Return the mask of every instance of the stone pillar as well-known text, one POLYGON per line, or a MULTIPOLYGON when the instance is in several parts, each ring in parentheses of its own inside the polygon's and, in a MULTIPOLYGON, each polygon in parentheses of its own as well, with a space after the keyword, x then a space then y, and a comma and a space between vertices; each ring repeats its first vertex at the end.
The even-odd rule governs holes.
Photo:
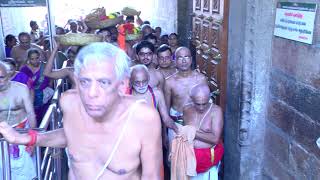
POLYGON ((178 19, 177 28, 177 32, 179 36, 179 43, 181 46, 185 46, 190 48, 193 59, 192 68, 195 69, 196 65, 196 49, 194 45, 193 45, 191 41, 192 35, 192 18, 191 14, 193 11, 193 1, 191 0, 178 0, 178 15, 177 13, 178 19))
POLYGON ((228 47, 229 51, 228 64, 227 99, 227 104, 225 118, 225 144, 226 148, 225 159, 225 179, 234 179, 235 177, 246 180, 251 179, 262 179, 262 172, 264 156, 264 144, 266 116, 270 68, 272 53, 273 22, 274 20, 274 2, 269 0, 247 0, 245 1, 230 1, 229 18, 229 36, 228 47))
POLYGON ((192 18, 190 15, 192 12, 192 5, 193 1, 191 0, 178 0, 178 15, 177 13, 178 18, 177 27, 178 31, 177 32, 179 36, 179 41, 181 45, 189 47, 191 38, 192 32, 192 18))

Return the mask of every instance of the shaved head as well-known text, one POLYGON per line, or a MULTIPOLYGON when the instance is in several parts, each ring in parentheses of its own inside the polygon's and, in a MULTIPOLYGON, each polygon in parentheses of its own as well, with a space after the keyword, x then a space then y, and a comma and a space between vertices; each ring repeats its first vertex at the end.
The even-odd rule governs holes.
POLYGON ((191 52, 189 48, 185 47, 181 47, 177 48, 175 52, 175 56, 176 56, 183 51, 184 52, 186 52, 191 55, 191 52))
POLYGON ((193 87, 190 92, 190 95, 194 105, 195 109, 199 112, 204 112, 209 106, 210 94, 210 90, 207 84, 201 83, 203 84, 198 84, 193 87))
POLYGON ((205 96, 210 96, 210 89, 208 85, 206 84, 201 83, 203 84, 198 84, 193 87, 192 88, 190 92, 190 96, 192 97, 205 96))
POLYGON ((184 47, 179 47, 175 52, 175 56, 176 66, 179 71, 184 71, 182 72, 191 71, 192 59, 191 53, 189 49, 190 48, 184 47))

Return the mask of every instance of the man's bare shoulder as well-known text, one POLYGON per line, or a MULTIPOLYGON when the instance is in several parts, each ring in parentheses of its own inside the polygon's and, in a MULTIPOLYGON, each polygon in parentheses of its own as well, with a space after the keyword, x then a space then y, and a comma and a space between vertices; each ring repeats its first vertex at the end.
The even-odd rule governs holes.
POLYGON ((78 91, 75 89, 71 89, 63 93, 62 94, 60 98, 60 106, 61 106, 63 110, 65 110, 69 107, 72 107, 72 105, 77 104, 78 104, 79 96, 78 91))
POLYGON ((71 100, 79 97, 77 96, 79 95, 77 90, 75 89, 70 89, 62 93, 61 98, 63 100, 71 100))
POLYGON ((12 47, 12 51, 14 51, 20 49, 20 46, 18 45, 16 45, 12 47))
POLYGON ((160 71, 154 68, 149 68, 148 70, 150 74, 152 74, 158 77, 160 74, 162 76, 161 72, 158 72, 160 71))
POLYGON ((136 107, 134 115, 135 119, 136 122, 139 123, 148 125, 154 123, 155 121, 159 121, 160 123, 160 118, 157 110, 156 109, 149 105, 145 102, 141 101, 143 102, 135 102, 138 103, 137 107, 136 107))
POLYGON ((196 77, 198 77, 196 78, 200 80, 203 79, 207 79, 205 75, 195 70, 194 70, 192 75, 196 77))
POLYGON ((215 104, 213 104, 212 107, 212 112, 221 114, 222 116, 222 108, 219 106, 215 104))
POLYGON ((20 50, 20 49, 19 45, 17 45, 13 47, 11 51, 11 54, 16 55, 20 50))
POLYGON ((166 83, 170 85, 175 85, 176 82, 179 77, 178 78, 178 73, 174 73, 174 74, 170 76, 164 81, 168 82, 166 83))
POLYGON ((194 110, 194 107, 192 103, 190 103, 183 106, 183 114, 190 113, 191 111, 191 114, 194 110))
POLYGON ((157 77, 162 78, 164 78, 163 73, 162 74, 159 70, 155 69, 153 70, 154 72, 157 76, 157 77))

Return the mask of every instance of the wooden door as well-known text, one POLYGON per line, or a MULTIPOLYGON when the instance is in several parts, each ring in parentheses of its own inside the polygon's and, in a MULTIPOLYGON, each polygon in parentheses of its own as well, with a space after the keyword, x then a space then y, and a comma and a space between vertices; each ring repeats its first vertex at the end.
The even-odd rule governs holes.
POLYGON ((228 5, 229 0, 193 0, 192 26, 193 32, 192 42, 196 49, 196 69, 200 72, 207 76, 209 85, 212 92, 212 96, 216 103, 224 109, 225 107, 226 96, 227 56, 227 39, 228 11, 228 5))

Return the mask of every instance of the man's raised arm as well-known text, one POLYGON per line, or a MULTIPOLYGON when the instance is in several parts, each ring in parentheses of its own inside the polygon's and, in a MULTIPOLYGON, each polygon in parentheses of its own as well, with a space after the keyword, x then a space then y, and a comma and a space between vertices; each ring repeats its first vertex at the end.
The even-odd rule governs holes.
POLYGON ((59 46, 60 46, 58 42, 57 44, 53 50, 45 67, 44 71, 44 75, 50 78, 55 79, 62 79, 68 77, 71 79, 73 78, 73 75, 72 68, 69 67, 60 69, 55 69, 53 70, 54 63, 54 59, 58 51, 59 46))

